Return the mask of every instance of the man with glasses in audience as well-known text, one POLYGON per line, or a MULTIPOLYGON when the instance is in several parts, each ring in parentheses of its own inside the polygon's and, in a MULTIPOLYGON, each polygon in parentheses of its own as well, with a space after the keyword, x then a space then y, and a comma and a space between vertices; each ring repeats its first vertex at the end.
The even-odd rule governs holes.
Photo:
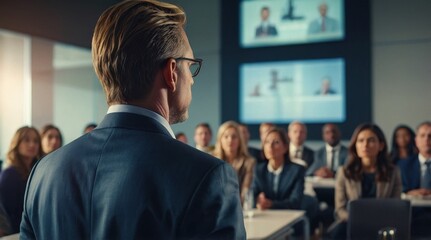
POLYGON ((109 106, 108 113, 96 129, 69 144, 38 162, 29 178, 21 227, 21 239, 246 239, 236 174, 228 164, 176 140, 170 125, 187 120, 192 95, 191 88, 202 64, 202 60, 194 58, 184 27, 185 13, 175 5, 152 0, 121 1, 104 12, 96 24, 92 45, 93 62, 97 74, 104 89, 109 106))

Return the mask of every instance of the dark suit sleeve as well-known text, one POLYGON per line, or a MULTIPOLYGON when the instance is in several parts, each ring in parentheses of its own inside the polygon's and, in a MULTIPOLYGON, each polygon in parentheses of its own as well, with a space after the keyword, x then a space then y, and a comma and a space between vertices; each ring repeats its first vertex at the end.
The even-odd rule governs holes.
MULTIPOLYGON (((294 181, 292 191, 284 195, 288 197, 280 200, 273 200, 273 204, 271 208, 276 209, 299 209, 300 207, 303 196, 304 187, 305 169, 302 167, 298 167, 295 175, 293 176, 289 176, 290 180, 294 181)), ((283 184, 281 181, 279 184, 283 184)))
POLYGON ((179 235, 180 239, 246 239, 245 231, 242 212, 239 195, 238 180, 233 168, 223 162, 210 171, 203 179, 193 196, 180 226, 179 235), (195 235, 190 235, 191 232, 195 235))

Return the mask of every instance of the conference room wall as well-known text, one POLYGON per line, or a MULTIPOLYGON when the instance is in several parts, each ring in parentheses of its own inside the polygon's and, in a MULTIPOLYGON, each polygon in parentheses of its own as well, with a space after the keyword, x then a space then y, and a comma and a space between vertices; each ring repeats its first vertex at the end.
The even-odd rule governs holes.
MULTIPOLYGON (((429 65, 431 53, 431 31, 426 25, 430 20, 431 1, 423 0, 401 1, 378 0, 372 2, 372 57, 373 97, 372 103, 373 120, 381 125, 389 138, 393 128, 400 121, 415 127, 421 120, 430 119, 429 94, 425 93, 430 87, 431 82, 429 78, 430 74, 429 65)), ((221 109, 219 102, 223 95, 220 85, 220 17, 220 1, 176 0, 171 2, 182 5, 188 13, 188 20, 187 31, 195 52, 195 56, 204 58, 205 62, 201 73, 197 78, 193 87, 194 97, 190 110, 190 119, 185 123, 174 125, 174 131, 185 131, 191 143, 195 124, 204 121, 211 123, 214 133, 220 122, 221 109)), ((74 39, 66 42, 80 42, 84 44, 89 44, 88 34, 81 35, 74 33, 74 39)), ((0 141, 1 146, 7 145, 10 139, 0 141)), ((58 33, 54 38, 67 37, 67 35, 58 33)), ((31 25, 31 29, 45 29, 31 25)), ((14 27, 15 21, 6 26, 14 27)), ((344 132, 344 138, 349 138, 348 134, 344 132)), ((29 13, 37 15, 37 10, 29 13)), ((26 26, 24 21, 20 21, 22 26, 26 26)), ((49 20, 60 23, 64 21, 49 20)), ((60 29, 71 29, 64 26, 60 29)), ((82 30, 82 26, 77 28, 82 30)), ((5 152, 2 148, 0 152, 5 152)))
MULTIPOLYGON (((399 123, 404 123, 414 127, 420 122, 426 120, 431 120, 431 95, 429 91, 431 87, 431 69, 428 65, 431 61, 431 30, 427 24, 431 21, 431 1, 424 0, 402 1, 378 0, 380 1, 371 1, 372 31, 372 120, 382 127, 389 141, 394 127, 399 123)), ((195 56, 203 56, 205 60, 209 51, 211 58, 220 58, 220 43, 219 38, 221 29, 219 25, 221 16, 216 10, 220 9, 220 1, 179 0, 170 2, 177 3, 183 6, 188 14, 189 19, 187 32, 195 51, 195 56)), ((195 85, 193 89, 195 95, 193 101, 190 116, 189 123, 174 125, 174 130, 186 132, 191 142, 195 123, 202 121, 210 121, 215 132, 221 113, 219 103, 224 91, 229 91, 229 89, 219 90, 220 92, 204 98, 196 97, 201 92, 218 91, 207 87, 220 85, 220 62, 211 61, 211 65, 206 62, 202 71, 196 82, 205 80, 205 85, 195 85), (203 78, 208 72, 215 73, 203 78), (211 99, 215 94, 218 99, 211 99), (212 121, 205 119, 215 117, 212 121), (195 112, 194 109, 203 109, 195 112), (204 109, 206 114, 201 115, 204 109), (212 85, 207 85, 210 81, 212 85)), ((308 142, 315 149, 323 143, 318 141, 308 142)), ((343 133, 343 138, 348 141, 351 133, 343 133)), ((258 140, 251 142, 255 145, 259 145, 258 140)))
POLYGON ((431 96, 430 92, 431 86, 431 29, 428 25, 431 21, 431 1, 425 0, 404 1, 400 0, 381 0, 372 2, 372 62, 373 95, 373 118, 376 123, 380 124, 389 141, 393 130, 399 123, 405 123, 414 128, 421 122, 425 120, 431 120, 431 96))

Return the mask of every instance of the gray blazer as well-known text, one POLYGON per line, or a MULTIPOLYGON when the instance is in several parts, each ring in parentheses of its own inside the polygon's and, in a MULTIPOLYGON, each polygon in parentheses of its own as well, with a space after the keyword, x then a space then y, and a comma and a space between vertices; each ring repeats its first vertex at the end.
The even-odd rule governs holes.
MULTIPOLYGON (((348 217, 348 213, 347 206, 349 201, 359 199, 361 196, 362 190, 361 181, 356 181, 346 178, 343 167, 340 167, 337 171, 336 179, 335 192, 335 211, 336 217, 338 221, 347 221, 348 217)), ((402 186, 400 174, 398 167, 394 167, 394 171, 391 175, 389 181, 385 182, 377 182, 376 187, 376 194, 377 198, 401 198, 402 186)))
MULTIPOLYGON (((315 171, 322 167, 327 166, 327 155, 326 146, 323 146, 323 147, 316 151, 314 157, 314 161, 312 165, 307 169, 307 171, 306 175, 309 176, 313 176, 315 171)), ((346 162, 348 154, 348 150, 345 146, 341 145, 340 151, 338 157, 338 163, 335 167, 336 170, 339 166, 343 166, 346 162)))

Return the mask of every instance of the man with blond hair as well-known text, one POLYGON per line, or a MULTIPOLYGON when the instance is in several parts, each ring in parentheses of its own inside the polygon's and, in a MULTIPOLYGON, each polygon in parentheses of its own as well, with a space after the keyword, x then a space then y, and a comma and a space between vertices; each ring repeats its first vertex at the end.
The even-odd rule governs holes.
POLYGON ((245 232, 239 196, 238 181, 234 170, 226 163, 176 140, 170 125, 187 120, 191 97, 191 87, 203 61, 195 58, 184 29, 185 13, 175 5, 152 0, 121 1, 105 11, 98 20, 93 36, 92 49, 94 67, 105 92, 109 108, 106 116, 97 128, 39 161, 29 179, 24 202, 24 210, 20 238, 25 239, 245 239, 245 232))

